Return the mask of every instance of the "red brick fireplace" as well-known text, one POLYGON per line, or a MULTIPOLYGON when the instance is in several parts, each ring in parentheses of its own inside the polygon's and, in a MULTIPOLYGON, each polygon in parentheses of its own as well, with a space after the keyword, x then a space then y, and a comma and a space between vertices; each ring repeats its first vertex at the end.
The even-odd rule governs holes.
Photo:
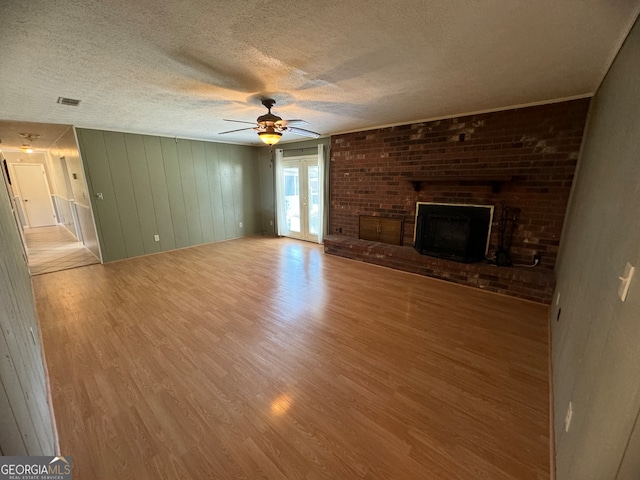
MULTIPOLYGON (((589 104, 589 98, 565 102, 393 127, 332 137, 330 179, 330 224, 324 247, 327 252, 547 303, 553 291, 554 269, 561 231, 589 104), (536 253, 542 257, 537 267, 496 267, 485 262, 465 264, 422 255, 412 249, 417 201, 457 204, 494 205, 499 215, 501 202, 519 211, 510 252, 514 264, 531 264, 536 253), (403 247, 358 239, 359 215, 399 218, 404 222, 403 247)), ((491 234, 489 252, 495 252, 498 243, 496 214, 491 234)))

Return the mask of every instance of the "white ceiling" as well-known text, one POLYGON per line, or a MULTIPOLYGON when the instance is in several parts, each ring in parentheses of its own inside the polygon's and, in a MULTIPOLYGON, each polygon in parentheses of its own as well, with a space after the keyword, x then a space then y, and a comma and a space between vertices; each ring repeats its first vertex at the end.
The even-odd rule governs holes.
MULTIPOLYGON (((249 144, 260 144, 254 130, 220 136, 219 132, 243 127, 222 118, 252 121, 265 112, 258 99, 264 95, 277 100, 274 112, 284 118, 306 119, 309 129, 325 135, 448 116, 589 95, 594 93, 640 9, 640 0, 418 0, 396 1, 362 0, 300 0, 291 2, 183 0, 0 0, 0 119, 68 124, 84 127, 249 144), (55 104, 59 95, 83 100, 78 108, 55 104)), ((285 140, 302 139, 285 133, 285 140)))
POLYGON ((0 149, 6 152, 7 148, 14 149, 24 147, 31 147, 35 150, 45 150, 50 148, 71 126, 62 124, 50 124, 26 122, 14 121, 6 121, 0 120, 0 149), (28 133, 37 135, 39 136, 31 141, 21 136, 20 133, 28 133))

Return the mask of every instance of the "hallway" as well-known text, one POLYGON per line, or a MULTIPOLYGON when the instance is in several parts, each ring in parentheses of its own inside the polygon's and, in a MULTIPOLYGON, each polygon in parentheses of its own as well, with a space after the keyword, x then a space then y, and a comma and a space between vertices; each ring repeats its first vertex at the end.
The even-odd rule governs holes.
POLYGON ((64 227, 60 225, 35 228, 25 228, 24 233, 26 244, 29 271, 32 276, 89 265, 100 263, 96 257, 64 227))

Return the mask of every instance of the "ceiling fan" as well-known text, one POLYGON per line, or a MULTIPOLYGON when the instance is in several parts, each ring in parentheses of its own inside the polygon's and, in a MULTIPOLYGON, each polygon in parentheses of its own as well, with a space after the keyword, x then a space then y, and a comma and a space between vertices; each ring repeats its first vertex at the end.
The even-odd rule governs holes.
MULTIPOLYGON (((274 145, 280 141, 283 132, 287 132, 302 136, 314 138, 318 138, 321 134, 297 127, 300 125, 307 125, 306 121, 298 119, 294 120, 284 120, 280 117, 271 113, 271 108, 276 104, 275 100, 269 98, 265 98, 261 100, 262 105, 267 108, 268 113, 258 117, 255 123, 256 126, 222 132, 220 134, 225 134, 247 130, 256 130, 261 140, 268 145, 274 145)), ((253 122, 223 119, 225 121, 250 124, 255 125, 253 122)))

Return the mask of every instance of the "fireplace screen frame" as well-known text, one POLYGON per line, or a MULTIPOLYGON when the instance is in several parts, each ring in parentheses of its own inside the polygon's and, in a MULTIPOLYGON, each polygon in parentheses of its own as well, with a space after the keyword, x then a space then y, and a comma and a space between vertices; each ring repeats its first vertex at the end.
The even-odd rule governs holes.
POLYGON ((483 260, 488 253, 495 205, 462 204, 427 202, 417 202, 416 205, 413 240, 414 247, 419 253, 446 259, 467 263, 475 262, 483 260), (464 252, 459 251, 461 250, 447 252, 439 249, 434 246, 418 244, 416 243, 418 232, 422 227, 419 223, 420 211, 420 206, 434 206, 432 214, 435 217, 448 214, 442 212, 450 211, 449 217, 457 219, 465 216, 468 220, 468 225, 467 242, 470 236, 476 236, 475 246, 470 252, 468 245, 464 252), (482 252, 479 248, 477 240, 478 235, 483 233, 484 226, 479 227, 477 222, 481 221, 485 225, 485 219, 487 228, 486 239, 482 252), (456 206, 459 211, 454 215, 456 206))

